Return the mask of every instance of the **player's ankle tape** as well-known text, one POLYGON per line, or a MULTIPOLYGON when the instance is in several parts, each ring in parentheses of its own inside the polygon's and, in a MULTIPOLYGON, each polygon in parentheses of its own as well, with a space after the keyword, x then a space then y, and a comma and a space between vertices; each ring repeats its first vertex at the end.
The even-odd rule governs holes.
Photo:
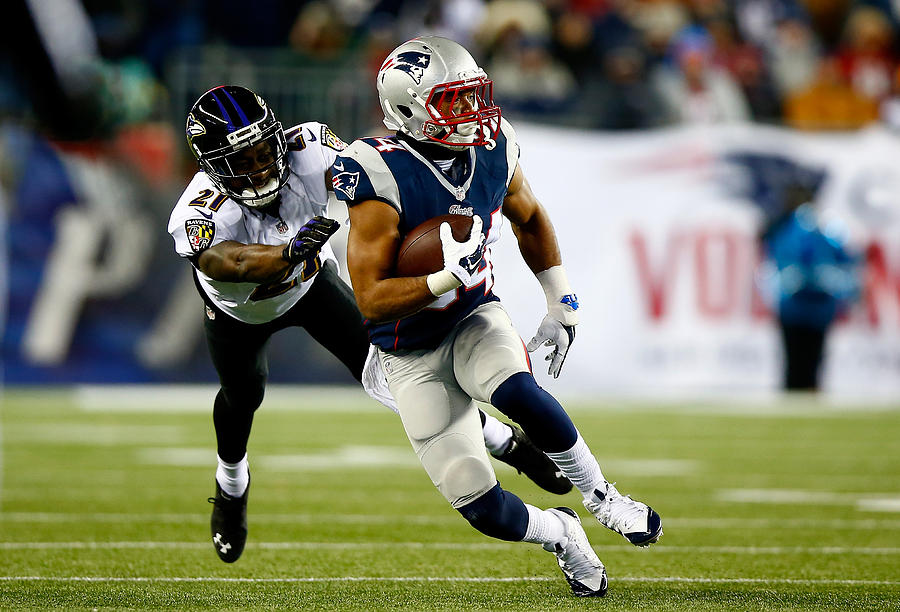
POLYGON ((445 269, 438 272, 432 273, 425 278, 430 291, 436 297, 442 295, 447 292, 455 289, 461 285, 461 281, 448 270, 445 269))

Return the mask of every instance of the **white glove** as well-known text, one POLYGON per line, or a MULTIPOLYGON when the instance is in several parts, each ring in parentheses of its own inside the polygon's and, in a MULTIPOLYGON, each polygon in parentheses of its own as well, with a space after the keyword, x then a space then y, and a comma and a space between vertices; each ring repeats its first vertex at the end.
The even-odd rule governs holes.
POLYGON ((553 346, 554 348, 544 360, 550 361, 549 372, 554 378, 558 378, 568 351, 575 337, 575 327, 578 322, 577 310, 579 306, 576 295, 572 293, 562 266, 555 266, 536 275, 544 291, 548 306, 548 313, 543 319, 536 333, 526 346, 527 352, 532 352, 541 346, 553 346))
POLYGON ((542 321, 535 335, 529 342, 527 346, 528 352, 532 352, 542 345, 556 347, 544 359, 551 362, 548 371, 554 378, 558 378, 569 348, 574 340, 575 336, 575 326, 565 324, 549 312, 542 321))
POLYGON ((440 225, 440 234, 444 263, 444 269, 448 271, 462 284, 469 288, 472 281, 472 275, 476 272, 483 257, 485 238, 482 232, 482 220, 478 215, 474 216, 469 238, 464 243, 457 242, 453 237, 450 225, 445 222, 440 225))

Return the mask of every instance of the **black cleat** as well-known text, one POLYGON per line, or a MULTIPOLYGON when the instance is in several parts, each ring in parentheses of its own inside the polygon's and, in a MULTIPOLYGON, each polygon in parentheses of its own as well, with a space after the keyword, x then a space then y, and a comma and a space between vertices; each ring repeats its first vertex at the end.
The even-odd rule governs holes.
POLYGON ((523 431, 517 425, 509 424, 512 429, 512 439, 507 449, 500 455, 495 456, 495 458, 515 468, 519 473, 523 473, 530 479, 543 489, 554 494, 563 495, 572 490, 573 486, 569 480, 546 454, 535 446, 523 431))
POLYGON ((243 551, 248 533, 247 520, 247 506, 249 490, 249 484, 242 497, 238 498, 231 497, 222 491, 216 480, 216 492, 215 497, 208 498, 208 502, 214 504, 210 522, 212 539, 216 552, 221 560, 227 563, 232 563, 238 560, 243 551))

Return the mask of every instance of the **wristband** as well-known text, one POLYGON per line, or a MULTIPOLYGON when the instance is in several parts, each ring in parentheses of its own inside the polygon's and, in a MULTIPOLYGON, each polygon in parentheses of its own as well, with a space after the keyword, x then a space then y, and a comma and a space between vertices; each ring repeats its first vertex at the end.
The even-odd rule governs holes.
POLYGON ((565 270, 562 265, 557 265, 535 274, 544 292, 548 306, 558 303, 561 297, 572 293, 565 270))
POLYGON ((565 325, 575 325, 579 322, 577 312, 578 306, 578 301, 571 289, 565 270, 561 264, 535 274, 540 283, 545 295, 549 313, 565 325))
POLYGON ((462 285, 461 281, 447 269, 430 274, 425 278, 429 289, 434 296, 437 297, 457 288, 462 285))

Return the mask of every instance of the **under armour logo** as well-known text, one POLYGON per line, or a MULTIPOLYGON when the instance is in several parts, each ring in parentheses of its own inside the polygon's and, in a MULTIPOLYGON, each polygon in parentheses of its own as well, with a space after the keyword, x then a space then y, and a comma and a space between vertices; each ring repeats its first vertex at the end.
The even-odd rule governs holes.
POLYGON ((232 548, 231 544, 223 541, 220 533, 216 533, 213 539, 214 544, 219 548, 220 552, 224 554, 228 552, 232 548))

